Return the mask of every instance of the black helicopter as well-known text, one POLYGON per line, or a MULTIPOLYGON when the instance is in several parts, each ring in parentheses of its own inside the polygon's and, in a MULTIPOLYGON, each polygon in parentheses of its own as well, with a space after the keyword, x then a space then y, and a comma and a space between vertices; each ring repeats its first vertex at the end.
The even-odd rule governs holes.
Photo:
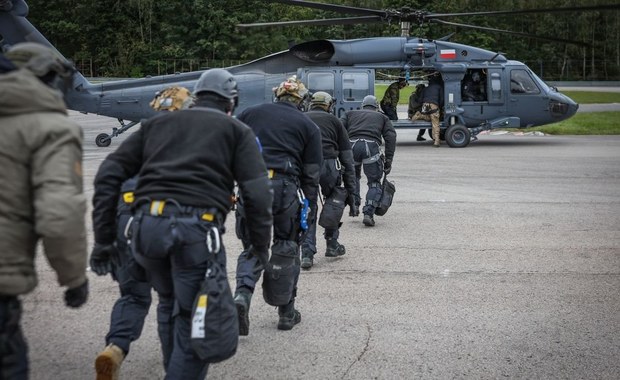
MULTIPOLYGON (((451 147, 466 147, 471 137, 482 131, 497 128, 521 128, 547 124, 567 119, 577 112, 578 104, 546 84, 523 63, 509 60, 500 53, 442 40, 432 40, 408 36, 411 23, 435 22, 444 24, 530 36, 522 33, 448 22, 442 19, 454 16, 618 9, 620 5, 611 5, 563 8, 438 14, 404 8, 400 10, 377 10, 306 1, 275 0, 282 4, 296 5, 362 16, 336 19, 310 20, 238 25, 241 27, 268 27, 286 25, 326 25, 368 22, 397 21, 401 23, 402 35, 398 37, 381 37, 346 40, 318 40, 297 44, 286 50, 243 64, 226 68, 237 78, 240 94, 238 112, 251 105, 273 101, 272 89, 287 77, 295 75, 304 82, 311 92, 326 91, 338 100, 334 110, 337 116, 348 110, 359 108, 363 97, 374 92, 375 70, 399 70, 408 76, 412 73, 432 71, 439 72, 444 82, 445 108, 441 128, 447 142, 451 147), (462 80, 474 72, 483 73, 486 98, 468 101, 462 97, 462 80)), ((112 139, 155 113, 148 105, 156 92, 170 85, 184 86, 191 90, 204 70, 179 74, 92 84, 78 73, 67 96, 67 106, 73 110, 118 118, 120 125, 111 134, 101 133, 96 138, 97 146, 109 146, 112 139)), ((52 46, 27 19, 28 5, 22 0, 4 1, 0 10, 0 33, 3 47, 26 41, 37 42, 52 46)), ((396 128, 430 128, 430 123, 421 121, 399 120, 394 123, 396 128)), ((559 42, 573 42, 555 38, 544 38, 559 42)))

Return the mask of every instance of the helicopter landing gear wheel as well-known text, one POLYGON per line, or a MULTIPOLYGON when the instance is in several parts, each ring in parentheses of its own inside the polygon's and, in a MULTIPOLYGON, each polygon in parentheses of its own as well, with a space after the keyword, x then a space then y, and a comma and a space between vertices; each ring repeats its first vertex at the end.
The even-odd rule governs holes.
POLYGON ((447 129, 445 136, 447 144, 451 147, 457 148, 461 148, 465 147, 469 144, 471 136, 470 132, 468 128, 461 124, 454 124, 447 129))
POLYGON ((95 142, 98 147, 108 147, 111 143, 111 136, 105 133, 101 133, 96 136, 95 142))

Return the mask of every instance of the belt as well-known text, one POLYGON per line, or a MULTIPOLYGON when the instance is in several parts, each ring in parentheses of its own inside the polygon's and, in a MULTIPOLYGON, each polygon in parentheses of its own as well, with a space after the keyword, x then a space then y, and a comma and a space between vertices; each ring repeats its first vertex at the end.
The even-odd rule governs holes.
POLYGON ((185 206, 172 199, 167 199, 165 200, 156 200, 137 202, 139 204, 138 208, 140 208, 145 214, 153 216, 180 216, 187 215, 192 216, 197 215, 200 219, 205 221, 223 223, 224 218, 217 208, 204 208, 189 206, 185 206))
POLYGON ((269 179, 289 179, 298 180, 298 176, 281 172, 274 169, 268 169, 268 175, 269 179))

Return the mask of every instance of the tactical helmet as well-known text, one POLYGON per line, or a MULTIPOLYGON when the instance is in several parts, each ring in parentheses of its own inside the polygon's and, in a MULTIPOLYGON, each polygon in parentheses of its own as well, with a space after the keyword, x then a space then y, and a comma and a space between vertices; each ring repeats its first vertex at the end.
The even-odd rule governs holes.
POLYGON ((318 91, 312 95, 311 101, 311 105, 313 106, 318 105, 323 106, 327 108, 331 107, 333 100, 332 96, 329 93, 321 91, 318 91))
POLYGON ((42 78, 51 73, 55 73, 62 78, 70 78, 76 70, 73 66, 53 50, 47 46, 37 43, 29 42, 19 43, 13 46, 5 53, 5 57, 11 61, 17 68, 25 68, 32 72, 38 77, 42 78))
POLYGON ((379 108, 379 105, 376 97, 372 95, 368 95, 364 97, 362 101, 362 107, 371 106, 375 108, 379 108))
POLYGON ((288 95, 298 99, 303 100, 308 95, 308 91, 302 82, 298 80, 294 75, 285 81, 281 82, 279 86, 273 89, 276 97, 279 98, 283 96, 288 95))
POLYGON ((157 111, 161 111, 165 110, 170 111, 175 111, 189 108, 193 103, 193 98, 190 92, 187 88, 178 86, 171 86, 157 93, 154 99, 150 102, 150 106, 157 111))
POLYGON ((238 96, 237 82, 235 80, 233 75, 224 69, 216 69, 218 68, 205 71, 200 77, 196 83, 194 89, 194 95, 198 95, 205 92, 212 92, 218 95, 231 100, 236 100, 238 96))

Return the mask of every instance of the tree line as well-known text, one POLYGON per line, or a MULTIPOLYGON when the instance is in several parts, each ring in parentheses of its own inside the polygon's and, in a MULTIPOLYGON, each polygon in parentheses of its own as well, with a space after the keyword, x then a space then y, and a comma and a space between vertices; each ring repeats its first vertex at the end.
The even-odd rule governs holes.
MULTIPOLYGON (((346 25, 313 27, 299 26, 282 28, 238 30, 236 24, 245 23, 340 17, 345 15, 324 11, 256 0, 176 0, 166 1, 144 0, 29 0, 30 12, 29 19, 63 54, 88 69, 93 76, 139 77, 242 63, 286 49, 293 43, 317 39, 346 39, 376 36, 397 36, 401 33, 399 23, 346 25)), ((620 11, 608 11, 561 12, 503 16, 459 16, 447 20, 455 22, 585 42, 587 45, 559 43, 494 32, 488 32, 438 24, 412 25, 411 35, 435 39, 455 33, 449 40, 501 52, 511 59, 522 61, 546 80, 620 80, 620 11)), ((395 0, 331 0, 335 4, 378 9, 400 9, 404 6, 438 13, 568 7, 605 4, 605 1, 543 0, 459 0, 451 2, 395 0)))

